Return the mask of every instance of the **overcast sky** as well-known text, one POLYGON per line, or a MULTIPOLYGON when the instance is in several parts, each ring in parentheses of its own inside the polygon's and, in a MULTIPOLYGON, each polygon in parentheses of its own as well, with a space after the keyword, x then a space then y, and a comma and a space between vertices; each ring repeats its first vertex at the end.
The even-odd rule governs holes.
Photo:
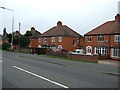
MULTIPOLYGON (((0 0, 0 6, 1 6, 14 10, 14 16, 15 20, 14 27, 14 31, 18 30, 18 24, 20 21, 21 25, 21 33, 23 34, 33 26, 34 27, 40 32, 42 33, 56 25, 57 21, 62 21, 63 25, 67 25, 68 26, 74 30, 82 35, 93 29, 102 24, 108 21, 114 20, 115 15, 118 13, 118 3, 120 0, 0 0)), ((9 33, 13 30, 11 30, 12 18, 13 12, 4 9, 0 9, 0 34, 2 34, 3 30, 3 28, 7 28, 7 32, 9 33)))

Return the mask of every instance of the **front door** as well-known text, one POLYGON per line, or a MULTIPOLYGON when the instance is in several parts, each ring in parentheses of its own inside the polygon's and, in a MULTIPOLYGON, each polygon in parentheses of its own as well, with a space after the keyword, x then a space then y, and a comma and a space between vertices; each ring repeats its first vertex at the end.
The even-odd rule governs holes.
POLYGON ((92 51, 92 47, 91 46, 87 46, 86 49, 86 54, 91 55, 92 51))

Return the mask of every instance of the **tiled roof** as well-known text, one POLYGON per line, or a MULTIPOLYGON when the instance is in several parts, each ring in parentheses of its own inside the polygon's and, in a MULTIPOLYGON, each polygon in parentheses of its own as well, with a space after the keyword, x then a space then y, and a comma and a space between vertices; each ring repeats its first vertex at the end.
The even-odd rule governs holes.
POLYGON ((84 35, 92 35, 105 34, 120 34, 120 21, 116 21, 117 19, 114 21, 109 21, 103 24, 89 32, 84 35))
POLYGON ((77 37, 81 37, 81 35, 76 32, 68 27, 69 26, 63 25, 58 25, 60 26, 56 26, 43 33, 41 36, 66 36, 77 37))

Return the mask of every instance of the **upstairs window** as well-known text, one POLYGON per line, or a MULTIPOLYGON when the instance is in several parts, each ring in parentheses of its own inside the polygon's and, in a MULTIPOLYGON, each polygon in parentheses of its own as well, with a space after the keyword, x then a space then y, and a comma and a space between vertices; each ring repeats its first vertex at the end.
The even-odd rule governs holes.
POLYGON ((59 36, 59 42, 62 42, 62 36, 59 36))
POLYGON ((55 37, 52 37, 52 42, 55 42, 55 37))
POLYGON ((76 40, 73 40, 73 46, 76 46, 76 40))
POLYGON ((47 42, 47 38, 45 36, 44 38, 44 42, 47 42))
POLYGON ((38 38, 38 42, 41 42, 41 38, 38 38))
POLYGON ((115 35, 115 42, 120 42, 120 35, 115 35))
POLYGON ((92 36, 88 36, 88 42, 91 42, 92 38, 92 36))
POLYGON ((98 37, 98 41, 103 42, 104 40, 104 35, 99 35, 98 37))

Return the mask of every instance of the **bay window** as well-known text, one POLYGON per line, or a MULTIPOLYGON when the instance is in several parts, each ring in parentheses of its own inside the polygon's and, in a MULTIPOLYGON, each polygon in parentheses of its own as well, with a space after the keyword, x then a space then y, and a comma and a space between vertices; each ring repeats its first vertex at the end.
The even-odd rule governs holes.
POLYGON ((112 48, 111 51, 111 57, 116 57, 120 58, 120 48, 112 48))
POLYGON ((107 55, 107 47, 96 47, 94 48, 95 52, 94 50, 95 54, 99 55, 99 54, 103 55, 107 55))

